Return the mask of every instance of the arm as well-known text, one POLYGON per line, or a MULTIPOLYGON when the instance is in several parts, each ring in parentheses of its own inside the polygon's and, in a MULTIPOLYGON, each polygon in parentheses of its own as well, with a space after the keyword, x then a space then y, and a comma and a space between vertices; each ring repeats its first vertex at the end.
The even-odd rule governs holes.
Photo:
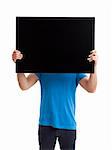
MULTIPOLYGON (((33 86, 38 80, 39 79, 36 75, 32 73, 27 76, 29 77, 26 77, 24 73, 17 73, 17 77, 19 85, 22 90, 26 90, 33 86)), ((20 54, 22 53, 18 50, 14 50, 13 54, 12 55, 12 59, 15 63, 17 59, 22 59, 23 58, 23 54, 20 54)))
POLYGON ((17 73, 17 77, 19 85, 22 90, 26 90, 33 86, 38 80, 37 76, 36 75, 32 73, 27 76, 29 77, 26 77, 24 73, 17 73))
POLYGON ((95 73, 91 73, 88 79, 87 77, 86 77, 80 80, 79 83, 85 90, 91 93, 94 93, 96 91, 97 83, 97 74, 95 73))
POLYGON ((88 58, 89 62, 93 61, 94 59, 95 63, 95 64, 94 68, 95 66, 94 73, 91 73, 88 79, 87 77, 86 77, 80 80, 79 82, 82 87, 87 91, 92 93, 96 91, 97 83, 97 76, 96 69, 97 59, 97 55, 95 50, 91 51, 91 53, 88 58))

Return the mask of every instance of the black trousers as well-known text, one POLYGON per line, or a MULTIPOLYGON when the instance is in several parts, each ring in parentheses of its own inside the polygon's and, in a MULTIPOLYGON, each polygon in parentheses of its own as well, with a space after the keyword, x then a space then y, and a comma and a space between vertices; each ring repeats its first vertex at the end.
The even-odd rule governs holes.
POLYGON ((57 136, 58 138, 58 139, 60 147, 61 150, 75 150, 75 146, 76 134, 76 130, 61 129, 50 127, 52 126, 47 126, 39 125, 38 132, 39 148, 39 150, 54 150, 56 142, 57 136))

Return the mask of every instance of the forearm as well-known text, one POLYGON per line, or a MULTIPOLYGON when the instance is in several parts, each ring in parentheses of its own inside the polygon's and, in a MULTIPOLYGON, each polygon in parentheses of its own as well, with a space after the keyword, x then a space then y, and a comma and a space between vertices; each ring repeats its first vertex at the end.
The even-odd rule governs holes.
POLYGON ((17 77, 19 85, 22 90, 24 90, 28 88, 28 82, 27 78, 24 73, 17 73, 17 77))
POLYGON ((80 80, 80 85, 86 90, 91 93, 95 92, 96 91, 97 83, 97 57, 96 50, 92 50, 90 53, 90 54, 87 59, 89 62, 95 61, 94 62, 94 73, 91 73, 89 77, 90 78, 85 78, 80 80))
POLYGON ((96 69, 95 67, 95 72, 90 74, 87 84, 88 88, 90 92, 95 92, 97 85, 97 76, 96 69))

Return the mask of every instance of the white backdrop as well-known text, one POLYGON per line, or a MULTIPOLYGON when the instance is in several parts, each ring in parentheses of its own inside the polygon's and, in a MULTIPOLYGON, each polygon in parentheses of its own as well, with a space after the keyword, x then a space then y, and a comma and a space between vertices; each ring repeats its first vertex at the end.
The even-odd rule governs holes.
MULTIPOLYGON (((96 93, 91 94, 86 92, 79 86, 77 90, 77 98, 76 103, 77 105, 76 118, 78 126, 78 132, 77 137, 76 150, 111 150, 112 148, 111 142, 112 136, 112 115, 111 117, 112 112, 111 108, 112 104, 112 86, 111 88, 112 80, 111 78, 112 74, 111 63, 112 51, 111 53, 112 47, 111 41, 112 37, 112 17, 111 6, 110 1, 99 0, 86 0, 82 1, 80 0, 76 1, 71 0, 65 1, 67 0, 40 0, 42 1, 36 0, 29 1, 27 0, 17 0, 19 1, 9 0, 11 1, 2 0, 0 3, 0 68, 0 130, 0 149, 3 150, 11 149, 12 150, 38 150, 38 120, 39 116, 40 94, 40 86, 39 82, 35 84, 32 88, 26 91, 21 91, 18 85, 15 70, 15 65, 11 59, 11 55, 16 45, 16 16, 72 16, 77 17, 90 16, 94 16, 96 20, 95 47, 99 56, 98 66, 97 70, 98 74, 98 85, 96 93)), ((59 150, 59 145, 57 141, 55 150, 59 150)))

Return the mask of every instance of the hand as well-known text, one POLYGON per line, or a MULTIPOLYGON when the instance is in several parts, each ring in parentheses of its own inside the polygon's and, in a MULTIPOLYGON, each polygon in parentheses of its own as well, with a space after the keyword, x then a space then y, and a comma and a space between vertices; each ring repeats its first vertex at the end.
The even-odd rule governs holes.
POLYGON ((18 50, 14 50, 12 55, 12 59, 15 63, 17 59, 21 60, 23 58, 23 54, 18 50))
POLYGON ((92 50, 91 52, 90 50, 90 54, 87 59, 89 62, 95 61, 93 62, 95 62, 95 66, 96 66, 98 57, 96 51, 97 50, 92 50))

